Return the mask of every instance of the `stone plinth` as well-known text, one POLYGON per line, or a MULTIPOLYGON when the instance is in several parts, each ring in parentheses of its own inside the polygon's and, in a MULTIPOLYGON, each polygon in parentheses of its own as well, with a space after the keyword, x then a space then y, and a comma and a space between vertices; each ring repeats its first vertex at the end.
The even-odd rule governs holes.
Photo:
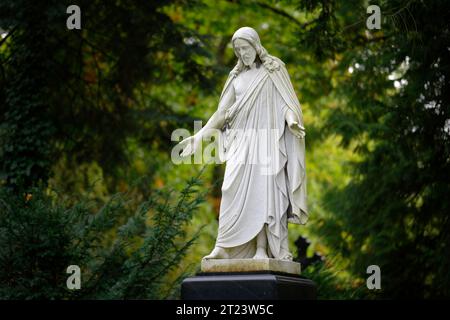
POLYGON ((301 271, 301 264, 293 261, 279 260, 267 258, 268 259, 203 259, 201 263, 201 271, 204 273, 215 273, 246 272, 259 272, 263 271, 268 272, 272 272, 296 275, 300 275, 301 271))
POLYGON ((256 273, 203 273, 196 276, 185 279, 182 284, 181 293, 182 300, 312 300, 316 299, 316 286, 311 280, 303 278, 299 276, 293 276, 264 272, 256 273))

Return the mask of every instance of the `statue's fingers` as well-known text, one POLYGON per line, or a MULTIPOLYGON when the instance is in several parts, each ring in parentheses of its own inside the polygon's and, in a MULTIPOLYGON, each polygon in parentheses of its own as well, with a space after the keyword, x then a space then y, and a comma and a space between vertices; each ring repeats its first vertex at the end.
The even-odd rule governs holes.
POLYGON ((189 145, 185 148, 184 148, 183 152, 181 154, 182 157, 188 156, 190 151, 190 145, 189 145))
POLYGON ((298 130, 303 131, 305 131, 305 129, 301 124, 297 123, 296 124, 296 128, 298 128, 298 130))
POLYGON ((304 138, 306 134, 305 132, 305 128, 303 126, 299 125, 298 125, 296 129, 297 133, 298 131, 299 137, 299 138, 303 139, 304 138))
POLYGON ((302 139, 303 139, 305 135, 303 131, 298 127, 296 128, 295 129, 295 134, 297 138, 302 139))
POLYGON ((304 139, 306 134, 305 133, 304 131, 301 131, 299 135, 300 140, 301 139, 304 139))

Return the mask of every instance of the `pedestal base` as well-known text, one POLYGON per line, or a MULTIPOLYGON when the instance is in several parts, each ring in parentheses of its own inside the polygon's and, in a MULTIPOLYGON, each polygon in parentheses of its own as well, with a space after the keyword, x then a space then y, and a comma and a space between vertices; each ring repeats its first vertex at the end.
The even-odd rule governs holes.
POLYGON ((265 259, 203 259, 201 262, 201 271, 205 273, 232 272, 260 272, 260 271, 290 274, 299 276, 301 272, 301 267, 300 263, 291 261, 267 258, 265 259))
POLYGON ((269 272, 253 272, 251 273, 203 273, 196 276, 185 279, 182 284, 181 293, 181 298, 185 300, 311 300, 316 299, 316 287, 313 281, 297 276, 269 272))

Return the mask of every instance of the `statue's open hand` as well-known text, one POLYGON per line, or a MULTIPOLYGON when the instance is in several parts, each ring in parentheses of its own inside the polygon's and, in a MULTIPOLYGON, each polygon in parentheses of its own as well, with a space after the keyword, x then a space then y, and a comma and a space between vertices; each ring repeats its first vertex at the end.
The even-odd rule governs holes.
POLYGON ((305 132, 305 128, 296 121, 292 121, 294 122, 288 123, 289 130, 293 133, 292 134, 295 136, 300 139, 304 139, 306 134, 305 132))
POLYGON ((194 135, 183 140, 178 144, 182 145, 183 150, 181 154, 180 153, 181 157, 186 157, 191 155, 195 153, 199 146, 201 142, 201 137, 194 135))
POLYGON ((306 135, 305 130, 305 128, 300 124, 295 115, 291 110, 288 110, 286 114, 286 121, 288 125, 290 131, 291 131, 293 135, 300 139, 304 139, 305 135, 306 135))

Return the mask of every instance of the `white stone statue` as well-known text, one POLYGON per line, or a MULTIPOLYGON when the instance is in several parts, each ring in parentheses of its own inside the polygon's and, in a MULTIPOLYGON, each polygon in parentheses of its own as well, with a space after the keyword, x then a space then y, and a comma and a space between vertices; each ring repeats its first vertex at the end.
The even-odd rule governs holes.
POLYGON ((180 142, 183 146, 182 156, 189 156, 194 153, 209 130, 214 129, 219 130, 222 137, 221 144, 226 152, 226 166, 222 188, 218 234, 215 247, 204 259, 238 259, 249 258, 260 259, 271 258, 279 260, 293 260, 288 245, 288 222, 296 224, 305 224, 308 217, 306 201, 305 145, 302 111, 284 64, 280 59, 269 54, 261 44, 257 32, 249 27, 243 27, 236 31, 232 38, 232 43, 238 62, 229 75, 221 95, 218 109, 198 133, 180 142))

